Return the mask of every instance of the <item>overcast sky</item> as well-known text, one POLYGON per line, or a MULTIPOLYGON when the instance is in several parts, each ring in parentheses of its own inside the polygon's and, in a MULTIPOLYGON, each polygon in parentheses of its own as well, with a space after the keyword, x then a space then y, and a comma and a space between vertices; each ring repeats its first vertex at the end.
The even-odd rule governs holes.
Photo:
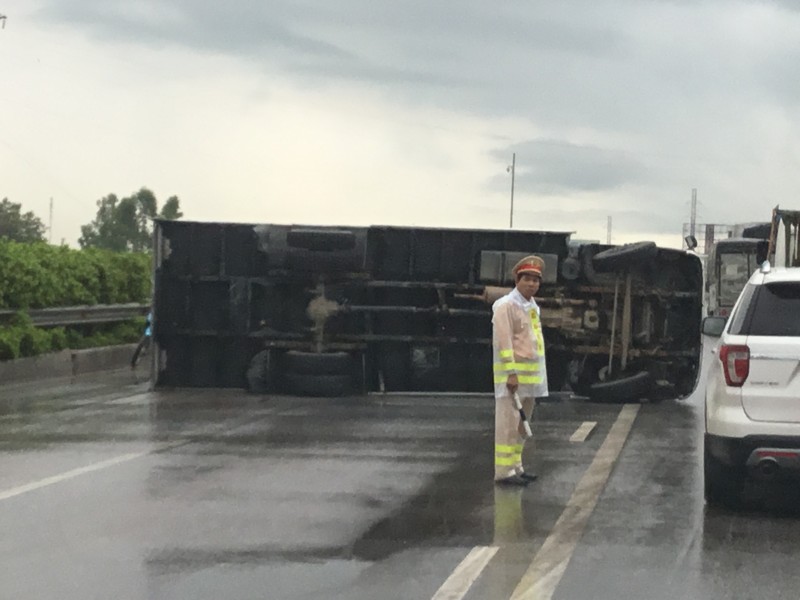
POLYGON ((605 240, 610 215, 614 244, 647 239, 679 247, 684 223, 690 220, 692 189, 697 188, 699 223, 728 223, 767 220, 774 205, 800 209, 800 76, 800 2, 719 0, 563 0, 547 2, 307 0, 0 0, 0 13, 7 16, 0 40, 0 194, 49 223, 49 198, 54 199, 52 242, 76 243, 81 227, 95 217, 97 200, 111 193, 122 197, 148 186, 162 202, 177 194, 187 219, 217 221, 508 228, 512 180, 507 169, 515 152, 514 228, 574 231, 577 238, 605 240))

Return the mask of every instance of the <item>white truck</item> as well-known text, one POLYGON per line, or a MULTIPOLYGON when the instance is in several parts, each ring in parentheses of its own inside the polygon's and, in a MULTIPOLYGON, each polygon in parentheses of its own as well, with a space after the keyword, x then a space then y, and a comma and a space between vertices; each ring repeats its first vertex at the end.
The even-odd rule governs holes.
POLYGON ((800 266, 797 239, 797 231, 800 220, 800 211, 780 209, 775 207, 769 222, 744 228, 740 237, 721 239, 714 244, 707 258, 705 278, 706 312, 708 316, 728 316, 741 291, 751 276, 766 259, 774 266, 800 266))

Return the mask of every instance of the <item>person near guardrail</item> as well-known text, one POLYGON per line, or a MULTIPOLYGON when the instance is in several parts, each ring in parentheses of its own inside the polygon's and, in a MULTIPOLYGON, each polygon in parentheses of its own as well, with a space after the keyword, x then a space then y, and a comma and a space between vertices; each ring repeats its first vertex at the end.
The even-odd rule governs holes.
POLYGON ((495 461, 494 478, 496 483, 523 486, 536 479, 537 475, 525 471, 522 464, 522 455, 526 439, 526 435, 520 413, 515 403, 515 393, 521 398, 522 409, 529 420, 532 415, 535 398, 548 396, 544 342, 540 318, 540 309, 534 298, 540 287, 545 264, 543 258, 536 256, 526 256, 511 269, 516 283, 514 289, 493 304, 493 368, 495 399, 495 461))
POLYGON ((142 357, 147 354, 151 343, 152 335, 152 311, 146 316, 145 328, 144 332, 134 351, 131 361, 131 368, 135 369, 142 357))

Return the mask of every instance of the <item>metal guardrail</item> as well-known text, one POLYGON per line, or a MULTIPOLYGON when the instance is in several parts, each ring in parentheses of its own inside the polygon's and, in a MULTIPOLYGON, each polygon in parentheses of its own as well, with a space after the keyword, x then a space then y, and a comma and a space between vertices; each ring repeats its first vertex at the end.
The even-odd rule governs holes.
MULTIPOLYGON (((150 304, 126 303, 128 304, 104 305, 92 305, 24 310, 30 317, 35 326, 51 326, 78 325, 126 321, 141 316, 146 316, 150 309, 150 304)), ((6 322, 20 311, 10 310, 0 310, 0 323, 6 322)))

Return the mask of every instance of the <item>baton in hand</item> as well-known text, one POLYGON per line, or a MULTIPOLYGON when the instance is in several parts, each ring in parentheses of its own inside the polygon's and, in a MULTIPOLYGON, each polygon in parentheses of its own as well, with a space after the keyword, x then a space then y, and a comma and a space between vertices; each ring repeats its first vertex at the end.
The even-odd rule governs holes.
POLYGON ((514 391, 513 398, 514 404, 518 411, 520 416, 520 420, 524 429, 526 437, 532 437, 532 431, 529 423, 525 413, 522 406, 518 393, 514 391))

